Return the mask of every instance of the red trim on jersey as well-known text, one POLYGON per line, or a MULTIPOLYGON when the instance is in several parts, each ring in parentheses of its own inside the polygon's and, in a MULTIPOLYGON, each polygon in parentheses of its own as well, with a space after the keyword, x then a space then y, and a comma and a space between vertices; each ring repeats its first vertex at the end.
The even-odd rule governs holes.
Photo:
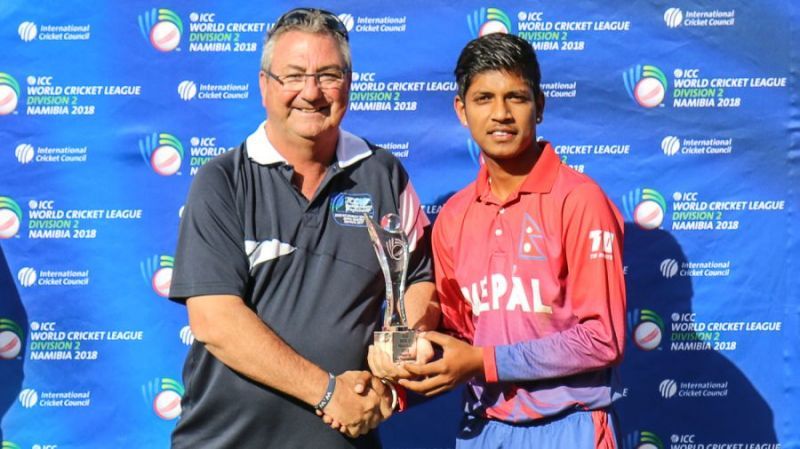
POLYGON ((482 350, 484 369, 484 373, 486 382, 491 383, 498 382, 498 378, 496 361, 495 354, 495 347, 483 347, 482 350))
POLYGON ((606 410, 594 410, 591 415, 594 426, 595 434, 595 449, 616 449, 616 444, 612 428, 610 422, 609 415, 606 410))
POLYGON ((397 412, 401 412, 406 410, 408 406, 407 395, 407 390, 402 386, 396 383, 394 383, 395 388, 398 396, 398 407, 397 412))

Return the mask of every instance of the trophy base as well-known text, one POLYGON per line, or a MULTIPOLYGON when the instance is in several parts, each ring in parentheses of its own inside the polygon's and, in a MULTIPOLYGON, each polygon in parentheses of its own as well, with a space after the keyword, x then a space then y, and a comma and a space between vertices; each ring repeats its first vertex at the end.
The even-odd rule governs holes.
POLYGON ((403 330, 398 330, 378 331, 374 332, 374 343, 377 348, 390 356, 394 363, 412 362, 416 361, 416 354, 417 332, 414 330, 405 329, 403 330))

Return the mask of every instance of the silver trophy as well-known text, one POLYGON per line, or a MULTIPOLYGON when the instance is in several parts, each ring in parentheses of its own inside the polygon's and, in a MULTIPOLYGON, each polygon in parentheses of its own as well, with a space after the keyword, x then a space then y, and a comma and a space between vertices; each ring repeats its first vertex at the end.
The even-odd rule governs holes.
POLYGON ((396 214, 390 213, 382 217, 380 225, 374 222, 369 215, 364 214, 366 226, 385 280, 386 292, 386 306, 384 316, 383 330, 374 332, 374 343, 376 347, 390 356, 394 363, 399 363, 416 360, 416 345, 417 335, 416 331, 409 329, 404 304, 404 298, 406 278, 409 256, 408 240, 402 229, 400 217, 396 214))

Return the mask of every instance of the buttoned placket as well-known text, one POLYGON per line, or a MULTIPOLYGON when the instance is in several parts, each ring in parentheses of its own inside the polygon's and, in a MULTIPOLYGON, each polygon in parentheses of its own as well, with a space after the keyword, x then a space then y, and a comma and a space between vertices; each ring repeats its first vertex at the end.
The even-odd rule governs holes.
POLYGON ((280 168, 282 176, 286 181, 303 211, 302 220, 303 227, 319 228, 322 222, 321 215, 321 209, 327 207, 328 196, 324 194, 336 176, 345 171, 335 164, 329 166, 323 179, 313 197, 309 200, 303 195, 299 188, 292 183, 292 179, 294 172, 294 167, 288 164, 283 164, 280 168))
POLYGON ((492 208, 492 218, 489 230, 490 235, 488 237, 490 242, 491 254, 498 255, 509 253, 511 247, 513 244, 513 234, 506 213, 506 208, 518 200, 518 195, 514 194, 504 202, 500 203, 490 194, 486 194, 480 201, 487 207, 492 208))

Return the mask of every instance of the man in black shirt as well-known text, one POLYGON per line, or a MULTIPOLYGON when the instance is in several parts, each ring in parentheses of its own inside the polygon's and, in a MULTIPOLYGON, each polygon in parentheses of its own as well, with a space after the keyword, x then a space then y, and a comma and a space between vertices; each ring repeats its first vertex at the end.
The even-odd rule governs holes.
POLYGON ((383 279, 365 227, 364 212, 377 219, 390 212, 400 215, 411 246, 407 296, 412 321, 416 310, 425 310, 433 295, 431 264, 426 242, 429 223, 405 171, 392 155, 339 128, 348 105, 351 63, 346 29, 334 14, 314 9, 295 9, 283 15, 269 33, 263 51, 259 83, 268 118, 237 149, 208 162, 193 181, 181 224, 170 298, 186 303, 190 325, 197 340, 190 350, 183 373, 186 392, 182 402, 182 416, 172 436, 172 448, 326 448, 379 447, 379 440, 370 430, 392 413, 396 401, 389 387, 365 372, 366 351, 379 322, 384 293, 383 279))

